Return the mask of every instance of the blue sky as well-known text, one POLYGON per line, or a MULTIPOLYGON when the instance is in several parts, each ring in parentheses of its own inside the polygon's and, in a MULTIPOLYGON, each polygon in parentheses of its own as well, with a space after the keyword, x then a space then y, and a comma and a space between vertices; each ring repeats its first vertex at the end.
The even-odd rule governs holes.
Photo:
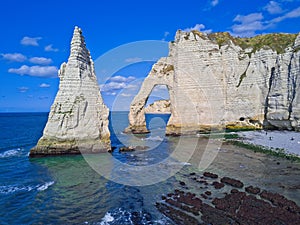
MULTIPOLYGON (((166 41, 173 40, 176 30, 180 29, 184 30, 195 29, 208 32, 228 31, 237 36, 251 36, 258 34, 277 32, 294 33, 300 32, 300 0, 277 0, 273 1, 263 0, 234 0, 160 1, 156 0, 148 1, 80 1, 76 0, 70 1, 63 0, 41 1, 28 0, 26 1, 9 0, 1 2, 0 15, 1 27, 0 44, 0 79, 1 83, 0 96, 0 112, 37 111, 49 111, 58 88, 57 70, 62 62, 67 61, 72 33, 75 25, 81 27, 93 59, 97 62, 96 72, 103 91, 102 93, 106 103, 111 107, 116 103, 115 99, 119 96, 128 97, 128 101, 133 98, 123 90, 133 88, 137 93, 137 88, 150 69, 152 64, 160 57, 167 55, 166 41), (143 56, 136 48, 132 48, 125 63, 112 74, 104 74, 105 69, 97 59, 105 59, 113 49, 118 49, 126 44, 146 40, 155 40, 162 43, 157 52, 149 53, 154 49, 150 47, 144 49, 149 59, 145 63, 143 56), (134 55, 136 49, 138 55, 134 55), (136 62, 140 62, 133 65, 129 65, 136 62)), ((113 61, 108 60, 106 64, 107 68, 114 68, 113 61)), ((125 47, 120 50, 124 52, 125 47)))

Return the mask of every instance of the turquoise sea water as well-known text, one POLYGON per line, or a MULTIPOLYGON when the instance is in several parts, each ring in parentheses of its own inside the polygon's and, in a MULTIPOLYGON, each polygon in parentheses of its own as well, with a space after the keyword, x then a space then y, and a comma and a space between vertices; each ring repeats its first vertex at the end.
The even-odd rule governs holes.
POLYGON ((211 159, 203 153, 204 149, 209 149, 208 156, 217 150, 217 154, 212 157, 212 162, 207 169, 222 176, 228 176, 240 179, 247 185, 259 186, 264 189, 280 193, 300 204, 300 163, 280 159, 228 145, 218 146, 216 142, 211 141, 212 148, 207 147, 208 140, 196 137, 164 137, 165 125, 170 115, 146 115, 146 120, 151 133, 146 135, 138 135, 134 136, 122 133, 128 124, 127 112, 111 113, 110 120, 110 125, 112 146, 116 148, 112 154, 86 155, 39 158, 32 159, 28 158, 29 151, 37 142, 41 135, 47 120, 47 113, 26 113, 0 114, 0 224, 91 224, 108 225, 147 224, 174 224, 170 220, 161 214, 155 207, 155 203, 160 200, 162 195, 171 192, 175 189, 189 188, 192 192, 200 194, 202 190, 197 186, 193 186, 188 174, 192 172, 203 173, 199 168, 199 159, 206 161, 211 159), (119 153, 119 147, 124 145, 147 146, 149 149, 132 152, 119 153), (192 149, 197 149, 188 163, 170 158, 172 154, 180 158, 185 159, 186 154, 190 154, 192 149), (184 181, 188 187, 182 187, 179 181, 184 181))
MULTIPOLYGON (((0 114, 0 224, 166 224, 171 223, 154 208, 155 201, 160 199, 160 195, 173 188, 176 182, 174 177, 160 183, 143 187, 128 186, 111 181, 105 178, 100 174, 93 170, 82 156, 60 157, 53 157, 34 159, 28 159, 29 149, 34 146, 41 135, 47 119, 47 113, 15 113, 13 114, 0 114)), ((155 136, 153 143, 159 143, 164 146, 157 150, 151 151, 124 153, 119 153, 117 148, 111 156, 121 162, 132 163, 137 163, 148 159, 154 161, 159 157, 163 158, 167 156, 167 143, 155 136), (154 151, 159 151, 158 156, 154 151)), ((127 125, 127 113, 112 114, 113 119, 112 144, 117 147, 122 145, 116 134, 126 136, 121 132, 127 125)), ((169 115, 160 115, 164 122, 168 120, 169 115)), ((138 137, 144 139, 151 136, 138 137)))

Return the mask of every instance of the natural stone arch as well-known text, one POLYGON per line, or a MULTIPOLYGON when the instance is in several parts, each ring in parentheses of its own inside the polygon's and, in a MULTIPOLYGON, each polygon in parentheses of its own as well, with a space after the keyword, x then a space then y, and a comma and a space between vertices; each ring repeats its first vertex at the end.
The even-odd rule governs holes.
MULTIPOLYGON (((146 128, 145 113, 145 106, 148 99, 154 87, 158 85, 166 85, 169 92, 170 100, 172 103, 173 93, 173 88, 174 66, 168 62, 167 58, 162 58, 154 65, 150 73, 144 81, 139 92, 135 97, 131 104, 130 108, 129 117, 129 126, 126 130, 126 132, 139 133, 149 133, 148 129, 146 128)), ((171 109, 171 115, 172 113, 172 107, 171 109)))
POLYGON ((169 114, 171 113, 170 110, 171 105, 169 91, 168 87, 165 85, 156 85, 152 90, 151 94, 150 94, 145 106, 145 114, 169 114))

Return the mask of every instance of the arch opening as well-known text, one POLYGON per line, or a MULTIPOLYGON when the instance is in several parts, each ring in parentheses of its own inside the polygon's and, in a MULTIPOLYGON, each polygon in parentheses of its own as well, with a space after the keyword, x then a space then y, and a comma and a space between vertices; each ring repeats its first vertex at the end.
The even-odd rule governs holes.
POLYGON ((165 130, 169 119, 171 115, 171 104, 169 90, 167 85, 163 84, 156 84, 152 89, 148 97, 144 107, 144 114, 146 123, 146 127, 151 133, 156 132, 158 131, 156 130, 160 130, 163 132, 158 132, 164 134, 165 134, 165 130))

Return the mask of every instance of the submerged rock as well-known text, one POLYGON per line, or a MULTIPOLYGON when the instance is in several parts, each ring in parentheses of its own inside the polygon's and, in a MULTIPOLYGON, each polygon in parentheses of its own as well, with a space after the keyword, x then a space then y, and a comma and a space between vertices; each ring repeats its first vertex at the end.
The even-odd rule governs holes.
POLYGON ((107 152, 110 148, 110 133, 108 127, 108 120, 109 110, 103 102, 102 96, 101 96, 94 69, 94 64, 89 52, 86 47, 81 28, 75 27, 71 44, 71 50, 68 62, 62 64, 58 75, 60 79, 59 89, 49 114, 48 120, 43 132, 42 136, 35 147, 30 150, 30 157, 44 156, 49 155, 73 154, 103 152, 107 152))

